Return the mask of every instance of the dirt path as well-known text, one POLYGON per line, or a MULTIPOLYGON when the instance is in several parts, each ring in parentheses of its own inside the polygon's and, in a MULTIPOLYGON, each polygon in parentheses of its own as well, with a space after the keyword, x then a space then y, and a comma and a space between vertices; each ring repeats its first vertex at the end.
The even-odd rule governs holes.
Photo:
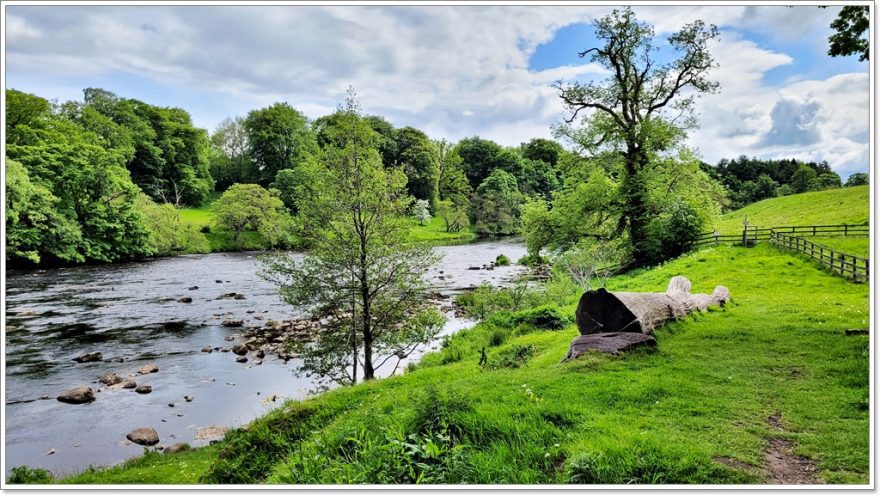
MULTIPOLYGON (((778 438, 771 438, 764 452, 765 467, 764 472, 769 484, 816 484, 821 483, 816 476, 816 467, 811 460, 794 453, 795 442, 778 438)), ((781 413, 777 412, 767 418, 768 425, 779 431, 784 431, 781 421, 781 413)))

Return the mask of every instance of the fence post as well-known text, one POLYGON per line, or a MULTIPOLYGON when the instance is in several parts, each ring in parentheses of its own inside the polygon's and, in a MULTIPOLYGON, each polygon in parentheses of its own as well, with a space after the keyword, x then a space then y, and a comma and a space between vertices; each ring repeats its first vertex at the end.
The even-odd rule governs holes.
POLYGON ((844 224, 844 236, 846 237, 848 234, 848 225, 846 224, 844 224))

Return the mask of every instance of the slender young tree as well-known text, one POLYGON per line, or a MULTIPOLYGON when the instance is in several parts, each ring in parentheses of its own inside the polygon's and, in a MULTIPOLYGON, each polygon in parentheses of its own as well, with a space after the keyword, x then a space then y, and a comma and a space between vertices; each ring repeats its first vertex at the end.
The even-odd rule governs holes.
POLYGON ((668 42, 679 57, 665 64, 657 60, 653 27, 637 19, 631 8, 624 8, 596 21, 596 38, 605 44, 580 52, 579 56, 601 65, 613 74, 606 80, 598 82, 564 84, 561 80, 554 85, 565 105, 571 112, 559 132, 589 150, 612 149, 621 154, 624 162, 620 193, 621 219, 617 230, 629 234, 634 262, 643 263, 647 260, 649 215, 645 207, 648 192, 641 174, 648 167, 652 154, 669 148, 683 136, 685 131, 695 125, 692 113, 694 98, 703 93, 711 93, 717 90, 718 84, 708 79, 708 74, 715 64, 708 48, 709 42, 718 36, 717 27, 697 21, 684 26, 680 31, 669 36, 668 42), (580 129, 572 126, 579 116, 583 125, 580 129))
POLYGON ((378 149, 378 135, 362 115, 351 91, 346 104, 322 130, 327 140, 318 157, 302 167, 306 179, 297 183, 296 198, 301 235, 311 249, 301 261, 284 254, 264 260, 263 276, 278 284, 283 299, 325 322, 319 340, 300 347, 304 361, 304 370, 343 384, 355 384, 361 375, 365 381, 374 378, 377 369, 390 362, 398 365, 421 344, 430 342, 442 328, 443 318, 426 299, 424 274, 437 260, 431 248, 411 243, 405 216, 411 201, 406 189, 406 177, 399 168, 384 168, 378 149))

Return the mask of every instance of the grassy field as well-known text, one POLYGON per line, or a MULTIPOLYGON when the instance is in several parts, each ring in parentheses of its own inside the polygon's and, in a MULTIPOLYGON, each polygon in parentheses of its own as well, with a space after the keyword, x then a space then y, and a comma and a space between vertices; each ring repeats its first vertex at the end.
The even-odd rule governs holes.
POLYGON ((441 217, 432 217, 430 221, 424 225, 420 225, 417 221, 413 220, 410 232, 414 240, 425 242, 462 242, 472 240, 476 238, 476 234, 469 229, 465 229, 458 232, 446 232, 445 226, 441 217))
MULTIPOLYGON (((817 269, 813 264, 763 244, 751 249, 723 246, 700 250, 656 268, 612 278, 610 290, 663 291, 671 275, 686 274, 694 283, 694 291, 710 291, 718 283, 729 286, 734 300, 726 308, 687 318, 658 330, 659 349, 615 357, 592 354, 569 363, 559 363, 577 332, 572 323, 554 332, 498 314, 473 328, 459 333, 404 375, 332 391, 303 402, 291 402, 242 429, 228 433, 224 441, 208 449, 169 455, 152 454, 115 468, 89 471, 62 481, 66 483, 570 483, 763 483, 767 478, 764 453, 772 439, 792 441, 795 453, 815 463, 818 480, 827 483, 868 483, 869 462, 869 339, 866 335, 844 336, 844 329, 868 327, 868 284, 853 284, 817 269), (488 349, 489 367, 477 366, 481 348, 488 349)), ((553 297, 564 315, 573 315, 577 293, 553 297)))
POLYGON ((869 185, 805 193, 769 199, 754 203, 743 208, 723 215, 715 227, 721 234, 738 234, 742 232, 743 221, 747 215, 750 224, 765 227, 800 225, 866 224, 869 220, 869 185))
POLYGON ((853 255, 865 258, 870 258, 870 243, 868 237, 835 237, 807 236, 805 238, 812 242, 823 245, 842 252, 853 255))

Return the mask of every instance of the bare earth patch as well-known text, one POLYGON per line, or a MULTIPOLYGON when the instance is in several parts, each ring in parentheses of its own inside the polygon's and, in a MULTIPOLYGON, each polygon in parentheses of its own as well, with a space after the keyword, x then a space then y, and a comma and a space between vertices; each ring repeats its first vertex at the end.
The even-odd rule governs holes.
MULTIPOLYGON (((788 485, 803 484, 818 484, 819 480, 816 476, 816 468, 811 460, 794 453, 794 442, 778 438, 770 438, 764 454, 765 465, 764 470, 769 484, 784 484, 788 485)), ((781 421, 781 413, 778 411, 767 418, 768 425, 779 431, 785 431, 781 421)))

